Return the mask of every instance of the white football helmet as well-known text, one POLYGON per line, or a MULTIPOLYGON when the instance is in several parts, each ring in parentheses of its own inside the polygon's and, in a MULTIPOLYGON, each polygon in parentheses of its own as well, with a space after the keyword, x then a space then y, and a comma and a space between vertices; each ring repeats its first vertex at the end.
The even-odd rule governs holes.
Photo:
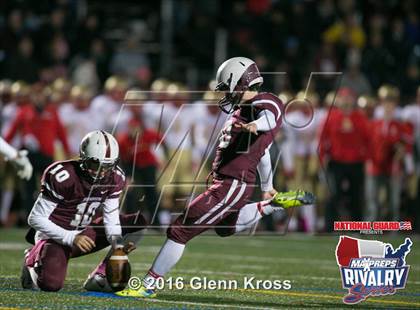
POLYGON ((115 168, 118 163, 119 157, 119 145, 115 138, 107 132, 101 130, 97 130, 89 133, 83 138, 80 145, 79 152, 81 163, 81 167, 94 179, 101 179, 111 172, 115 168))
POLYGON ((229 113, 237 107, 242 98, 243 92, 248 90, 257 91, 263 82, 263 79, 255 62, 249 58, 241 57, 235 57, 227 60, 219 66, 216 76, 216 81, 217 85, 215 90, 225 92, 225 96, 219 102, 219 106, 225 113, 229 113), (225 108, 230 105, 229 109, 225 108))

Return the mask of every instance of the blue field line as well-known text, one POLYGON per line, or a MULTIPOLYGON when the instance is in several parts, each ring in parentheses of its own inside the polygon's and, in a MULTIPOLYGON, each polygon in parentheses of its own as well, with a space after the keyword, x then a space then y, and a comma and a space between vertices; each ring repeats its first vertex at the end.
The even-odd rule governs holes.
POLYGON ((126 297, 116 295, 112 293, 96 292, 80 292, 81 295, 86 296, 94 297, 105 298, 110 298, 123 299, 126 297))
MULTIPOLYGON (((76 292, 64 291, 61 291, 57 292, 51 292, 51 294, 55 293, 62 294, 71 295, 86 296, 104 298, 108 298, 123 299, 126 297, 119 296, 111 293, 93 292, 76 292)), ((42 291, 36 290, 35 289, 31 290, 20 288, 0 288, 0 291, 10 291, 19 292, 17 291, 26 292, 40 292, 42 291)), ((43 293, 49 293, 47 292, 42 292, 43 293)))

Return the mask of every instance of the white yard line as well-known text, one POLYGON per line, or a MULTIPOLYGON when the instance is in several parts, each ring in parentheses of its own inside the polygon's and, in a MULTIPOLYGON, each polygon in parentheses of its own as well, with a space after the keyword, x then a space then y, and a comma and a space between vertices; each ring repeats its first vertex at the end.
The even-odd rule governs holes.
POLYGON ((0 242, 0 250, 23 250, 30 247, 29 244, 25 243, 9 242, 5 242, 7 243, 0 242))
POLYGON ((233 265, 230 267, 237 268, 242 268, 254 270, 263 270, 270 269, 270 266, 265 266, 253 265, 249 265, 235 264, 237 265, 233 265))

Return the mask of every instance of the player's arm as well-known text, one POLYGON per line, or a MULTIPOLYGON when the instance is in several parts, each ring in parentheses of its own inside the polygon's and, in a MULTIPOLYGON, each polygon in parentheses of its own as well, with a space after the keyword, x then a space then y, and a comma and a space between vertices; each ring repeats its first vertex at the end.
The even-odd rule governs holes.
POLYGON ((264 200, 269 199, 271 199, 277 192, 273 187, 273 175, 271 161, 271 157, 269 151, 270 146, 266 148, 264 155, 262 156, 258 165, 257 168, 260 178, 262 195, 264 200))
POLYGON ((267 109, 262 109, 257 115, 257 119, 251 122, 246 124, 242 123, 235 123, 235 127, 240 127, 243 131, 247 131, 257 135, 259 130, 263 132, 273 130, 277 125, 277 121, 276 117, 273 112, 267 109))
POLYGON ((112 196, 106 200, 103 204, 103 220, 105 229, 105 233, 108 240, 110 244, 114 247, 122 244, 122 231, 120 223, 119 212, 119 196, 113 198, 112 196))
POLYGON ((250 123, 257 125, 256 126, 257 131, 269 131, 273 129, 277 126, 277 121, 275 116, 274 113, 269 110, 265 109, 262 109, 257 115, 257 119, 250 123))
POLYGON ((108 241, 114 248, 118 246, 122 245, 122 231, 120 223, 119 210, 120 197, 126 185, 126 179, 124 174, 122 170, 118 167, 116 167, 115 172, 118 176, 116 179, 117 181, 117 186, 112 190, 110 194, 104 202, 102 207, 103 209, 103 220, 105 231, 106 236, 108 241))
POLYGON ((77 243, 76 238, 81 231, 66 229, 55 223, 50 218, 57 206, 67 200, 71 200, 74 186, 74 179, 60 162, 48 167, 43 174, 41 182, 41 192, 32 209, 28 219, 28 224, 36 230, 59 243, 71 247, 74 245, 80 247, 77 243))
POLYGON ((3 139, 0 136, 0 152, 6 159, 11 161, 14 165, 16 167, 18 176, 23 179, 29 180, 32 176, 33 168, 27 156, 27 151, 25 150, 18 151, 10 145, 3 139))
POLYGON ((52 222, 49 218, 51 214, 54 210, 57 205, 58 204, 50 200, 42 194, 40 194, 34 205, 28 218, 28 224, 36 230, 41 232, 58 243, 72 247, 76 235, 82 231, 73 230, 75 231, 65 229, 52 222))

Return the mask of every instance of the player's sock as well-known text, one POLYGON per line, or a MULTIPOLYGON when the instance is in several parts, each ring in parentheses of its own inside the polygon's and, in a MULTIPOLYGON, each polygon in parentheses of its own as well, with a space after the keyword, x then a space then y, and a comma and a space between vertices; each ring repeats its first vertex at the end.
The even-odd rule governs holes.
POLYGON ((263 217, 263 216, 268 215, 275 211, 280 209, 278 207, 274 207, 270 204, 270 200, 267 200, 258 202, 247 204, 240 210, 237 222, 236 223, 236 233, 247 229, 251 227, 263 217))
POLYGON ((106 261, 110 256, 112 252, 112 247, 108 252, 104 259, 95 267, 93 271, 89 274, 88 279, 94 277, 96 274, 105 275, 106 261))
POLYGON ((153 287, 155 282, 159 277, 163 277, 166 273, 170 271, 181 258, 186 244, 181 244, 169 239, 167 239, 165 243, 162 247, 151 268, 148 273, 144 278, 142 283, 147 287, 153 287))
POLYGON ((267 201, 263 201, 259 202, 258 211, 263 215, 261 216, 269 215, 276 211, 283 210, 283 208, 278 206, 276 206, 270 203, 270 200, 265 200, 267 201))

